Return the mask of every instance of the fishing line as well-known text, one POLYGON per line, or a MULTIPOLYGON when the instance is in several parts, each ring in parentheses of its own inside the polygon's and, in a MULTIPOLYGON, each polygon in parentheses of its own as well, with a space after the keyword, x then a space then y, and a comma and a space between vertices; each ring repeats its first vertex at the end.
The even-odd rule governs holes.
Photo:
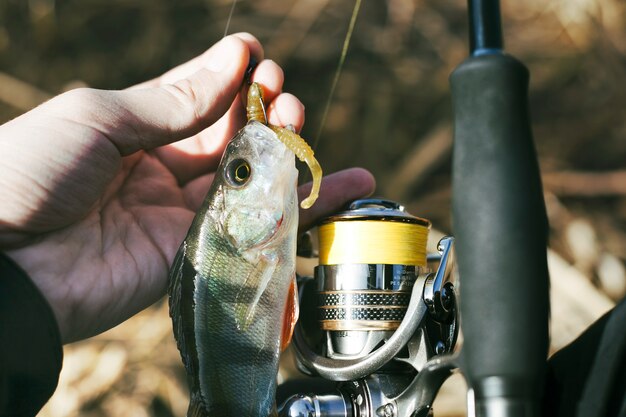
POLYGON ((237 0, 233 0, 230 11, 227 21, 223 37, 226 37, 228 33, 229 27, 231 22, 235 7, 237 3, 237 0))
POLYGON ((385 221, 359 220, 337 221, 319 226, 319 241, 320 265, 363 264, 393 264, 426 266, 426 246, 429 229, 429 223, 419 224, 385 221))
POLYGON ((360 8, 361 0, 356 0, 349 26, 348 31, 344 40, 342 51, 327 100, 325 106, 323 114, 317 133, 313 142, 312 150, 316 150, 327 118, 331 102, 342 71, 343 66, 346 58, 347 52, 360 8))

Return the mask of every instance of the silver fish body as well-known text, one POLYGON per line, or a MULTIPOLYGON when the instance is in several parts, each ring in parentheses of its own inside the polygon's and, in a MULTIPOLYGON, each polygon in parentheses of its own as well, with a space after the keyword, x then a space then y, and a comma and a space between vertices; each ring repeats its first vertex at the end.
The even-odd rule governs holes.
POLYGON ((169 297, 175 337, 187 371, 191 394, 188 417, 265 417, 275 414, 275 391, 285 307, 294 276, 298 211, 296 188, 297 174, 294 155, 267 126, 251 120, 229 143, 208 194, 176 256, 170 275, 169 297))

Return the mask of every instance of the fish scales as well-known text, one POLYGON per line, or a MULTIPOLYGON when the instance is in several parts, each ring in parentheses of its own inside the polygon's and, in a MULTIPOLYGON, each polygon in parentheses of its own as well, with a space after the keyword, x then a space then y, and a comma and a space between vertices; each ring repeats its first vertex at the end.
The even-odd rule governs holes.
POLYGON ((285 306, 295 272, 295 257, 298 214, 296 186, 297 174, 294 155, 269 128, 259 122, 249 122, 230 142, 219 167, 214 181, 202 207, 194 219, 187 236, 175 259, 170 278, 170 312, 178 345, 188 376, 192 400, 187 416, 200 417, 263 417, 275 415, 275 390, 285 306), (242 159, 249 165, 249 172, 232 170, 242 159), (236 183, 248 174, 246 182, 236 183))
POLYGON ((255 314, 258 318, 244 331, 238 329, 236 313, 237 296, 240 289, 246 283, 239 280, 233 280, 232 277, 244 277, 254 272, 254 267, 249 264, 242 265, 235 256, 216 253, 209 276, 197 275, 195 299, 195 334, 201 340, 208 340, 212 342, 199 345, 198 353, 200 362, 199 377, 201 392, 214 396, 206 401, 212 404, 215 410, 230 410, 223 415, 266 415, 273 404, 277 369, 275 363, 280 344, 280 338, 269 339, 267 334, 280 335, 282 323, 280 319, 282 311, 276 308, 285 305, 289 282, 285 285, 281 282, 272 280, 258 303, 255 314), (226 391, 234 392, 236 401, 232 402, 231 393, 226 391))

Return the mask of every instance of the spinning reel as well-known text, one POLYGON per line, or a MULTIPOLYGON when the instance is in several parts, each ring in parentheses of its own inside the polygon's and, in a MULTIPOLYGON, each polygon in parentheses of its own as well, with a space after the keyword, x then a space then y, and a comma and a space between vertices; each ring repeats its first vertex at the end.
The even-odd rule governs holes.
POLYGON ((283 417, 403 417, 428 415, 436 392, 455 367, 449 359, 458 335, 458 319, 455 289, 454 239, 446 236, 439 242, 438 253, 426 256, 426 242, 430 225, 429 221, 408 214, 400 204, 388 200, 367 199, 354 201, 347 210, 324 220, 319 228, 319 264, 315 269, 314 278, 301 279, 300 292, 303 312, 317 311, 317 316, 307 320, 312 314, 304 314, 293 335, 298 368, 306 374, 336 382, 335 388, 324 394, 295 394, 284 402, 279 415, 283 417))
POLYGON ((456 303, 454 240, 445 237, 430 264, 424 250, 429 222, 407 214, 398 204, 379 200, 358 200, 346 211, 330 218, 320 227, 320 264, 315 271, 315 280, 302 284, 303 311, 307 311, 308 297, 321 316, 314 323, 302 321, 295 333, 295 348, 301 370, 337 383, 333 392, 322 395, 296 395, 285 402, 280 414, 284 417, 419 417, 429 415, 436 392, 447 377, 459 366, 468 386, 468 411, 478 417, 534 417, 542 414, 548 345, 549 285, 546 251, 548 227, 539 170, 531 132, 528 101, 529 72, 523 64, 504 52, 498 0, 469 0, 470 56, 455 69, 450 78, 454 115, 454 139, 452 167, 452 215, 459 270, 463 280, 462 305, 456 303), (457 355, 451 355, 458 331, 458 312, 462 315, 464 331, 463 350, 457 355))

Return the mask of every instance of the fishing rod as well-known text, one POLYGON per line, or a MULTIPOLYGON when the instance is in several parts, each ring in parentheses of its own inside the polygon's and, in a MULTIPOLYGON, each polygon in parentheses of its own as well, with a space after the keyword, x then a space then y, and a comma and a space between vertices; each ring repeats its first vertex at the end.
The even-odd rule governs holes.
POLYGON ((433 414, 432 404, 442 383, 459 369, 467 380, 469 415, 489 417, 530 417, 540 415, 548 344, 548 275, 546 254, 547 222, 538 165, 531 134, 527 97, 529 74, 523 64, 504 52, 498 0, 469 0, 470 56, 457 67, 450 77, 454 115, 453 182, 453 236, 440 240, 436 254, 425 254, 429 222, 408 214, 400 204, 385 200, 357 200, 346 210, 325 219, 319 227, 320 265, 315 268, 315 279, 305 279, 300 287, 303 311, 312 306, 318 313, 318 320, 300 320, 293 339, 299 368, 304 372, 337 384, 323 393, 308 389, 287 399, 280 409, 280 417, 425 417, 433 414), (460 352, 454 353, 460 320, 465 340, 460 352))
POLYGON ((460 366, 472 393, 476 416, 539 416, 548 347, 549 285, 546 253, 547 237, 547 220, 537 159, 533 143, 527 98, 529 74, 525 66, 514 58, 504 53, 498 0, 469 0, 470 36, 470 55, 450 76, 454 113, 453 184, 453 231, 456 239, 458 268, 462 281, 460 309, 464 339, 460 360, 460 366))

